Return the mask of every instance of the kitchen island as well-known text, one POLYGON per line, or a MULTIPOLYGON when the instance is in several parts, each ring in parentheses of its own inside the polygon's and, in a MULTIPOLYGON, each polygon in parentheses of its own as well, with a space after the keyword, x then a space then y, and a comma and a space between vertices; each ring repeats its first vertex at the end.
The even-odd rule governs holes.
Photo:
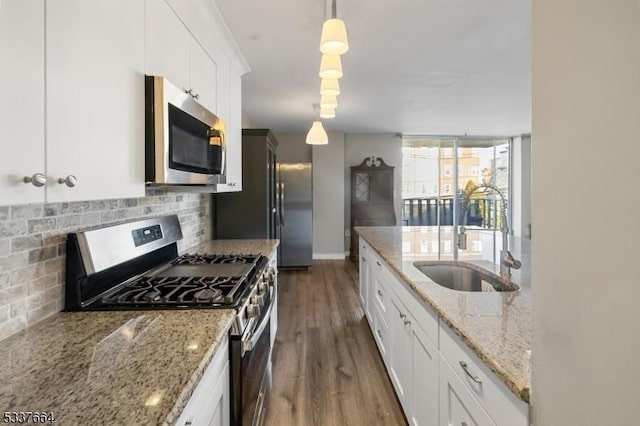
MULTIPOLYGON (((523 261, 522 270, 514 270, 512 281, 521 288, 513 292, 456 291, 437 284, 415 267, 414 262, 435 261, 446 263, 464 262, 472 267, 498 274, 501 235, 499 231, 468 229, 469 250, 461 250, 456 247, 456 239, 453 227, 357 227, 356 230, 361 238, 361 251, 368 248, 373 254, 368 263, 382 271, 381 277, 371 281, 368 298, 375 300, 369 303, 372 313, 370 321, 375 335, 379 332, 383 358, 388 355, 393 382, 395 373, 391 354, 395 336, 389 335, 405 332, 402 323, 395 329, 393 324, 398 314, 411 328, 411 322, 402 304, 393 300, 389 303, 389 295, 385 294, 385 287, 393 287, 411 296, 409 302, 403 302, 409 310, 425 310, 431 312, 433 327, 428 324, 423 327, 434 343, 435 356, 446 349, 447 335, 455 336, 465 350, 477 357, 500 382, 506 386, 505 391, 512 394, 521 412, 527 408, 520 404, 529 401, 529 360, 532 341, 532 328, 531 321, 532 299, 529 270, 530 252, 527 241, 510 238, 510 247, 514 255, 523 261), (395 309, 396 314, 385 313, 395 309)), ((462 377, 474 386, 488 386, 472 380, 479 378, 469 371, 466 363, 462 377)), ((457 357, 451 365, 460 369, 457 357)), ((482 397, 487 391, 479 388, 482 397)), ((361 258, 361 279, 363 265, 361 258)), ((400 370, 398 380, 402 379, 400 370)), ((396 386, 402 392, 402 386, 396 386)))

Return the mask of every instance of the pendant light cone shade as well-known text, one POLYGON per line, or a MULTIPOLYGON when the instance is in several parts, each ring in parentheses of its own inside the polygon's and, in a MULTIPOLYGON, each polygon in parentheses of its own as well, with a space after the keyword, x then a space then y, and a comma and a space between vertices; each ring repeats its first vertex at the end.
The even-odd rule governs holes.
POLYGON ((315 145, 323 145, 328 144, 328 138, 327 134, 322 125, 321 121, 314 121, 312 126, 307 135, 306 140, 306 144, 315 145))
POLYGON ((321 108, 320 113, 321 114, 319 114, 321 118, 328 119, 334 118, 336 116, 335 112, 335 108, 321 108))
POLYGON ((345 24, 342 20, 333 18, 325 21, 323 25, 321 37, 320 50, 323 54, 332 55, 341 55, 347 52, 349 49, 345 24))
POLYGON ((337 79, 322 79, 320 93, 322 95, 332 95, 336 96, 340 94, 340 90, 339 83, 337 79))
POLYGON ((322 96, 321 97, 320 106, 321 110, 323 108, 337 108, 337 97, 334 95, 324 95, 322 96))
POLYGON ((340 56, 336 55, 323 55, 322 57, 320 69, 319 76, 324 79, 337 79, 342 78, 343 74, 340 56))

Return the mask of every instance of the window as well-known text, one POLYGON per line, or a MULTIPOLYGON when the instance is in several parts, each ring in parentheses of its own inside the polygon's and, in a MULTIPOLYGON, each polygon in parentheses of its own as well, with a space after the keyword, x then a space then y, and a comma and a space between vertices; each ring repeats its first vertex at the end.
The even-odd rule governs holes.
POLYGON ((451 165, 445 165, 444 168, 444 176, 451 176, 451 165))
POLYGON ((481 170, 480 166, 478 165, 473 165, 472 168, 472 176, 480 176, 481 170))
POLYGON ((444 187, 444 193, 445 195, 450 194, 451 194, 451 185, 449 184, 445 184, 444 187))

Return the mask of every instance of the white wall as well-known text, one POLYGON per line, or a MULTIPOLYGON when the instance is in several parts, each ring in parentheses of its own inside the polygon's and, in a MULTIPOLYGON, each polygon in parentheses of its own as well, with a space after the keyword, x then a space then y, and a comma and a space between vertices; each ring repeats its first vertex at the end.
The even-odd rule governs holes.
POLYGON ((312 146, 313 190, 313 259, 344 259, 344 148, 344 132, 328 132, 329 140, 329 145, 312 146))
POLYGON ((640 2, 635 0, 584 1, 574 0, 535 0, 533 5, 533 218, 535 225, 533 240, 534 339, 533 344, 532 412, 534 425, 640 425, 640 282, 638 266, 640 257, 640 224, 637 186, 640 154, 640 2), (590 202, 596 196, 600 202, 590 202))
MULTIPOLYGON (((382 158, 388 166, 395 166, 394 173, 394 200, 396 220, 399 224, 401 219, 402 175, 402 139, 400 135, 396 134, 357 134, 347 133, 345 136, 345 159, 344 166, 345 186, 344 190, 345 200, 345 214, 344 221, 346 229, 350 229, 350 208, 351 186, 350 167, 360 165, 364 158, 374 156, 382 158)), ((350 248, 350 239, 345 237, 345 249, 347 252, 350 248)))

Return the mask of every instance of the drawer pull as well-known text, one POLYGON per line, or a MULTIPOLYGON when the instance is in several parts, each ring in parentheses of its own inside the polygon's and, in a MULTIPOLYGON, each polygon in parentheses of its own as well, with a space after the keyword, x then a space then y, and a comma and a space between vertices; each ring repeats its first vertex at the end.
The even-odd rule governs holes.
POLYGON ((470 378, 475 382, 479 384, 482 384, 482 382, 480 378, 471 374, 468 369, 467 363, 463 361, 458 362, 468 376, 470 378))
POLYGON ((380 262, 381 261, 376 261, 376 264, 381 267, 382 266, 380 262))
POLYGON ((368 260, 364 257, 361 257, 361 259, 364 263, 365 262, 368 260))
POLYGON ((405 318, 404 323, 404 325, 410 325, 411 323, 411 321, 410 320, 406 320, 405 318))
POLYGON ((377 329, 377 333, 380 338, 382 339, 382 334, 380 329, 377 329))
POLYGON ((401 319, 402 319, 406 318, 406 314, 400 313, 399 315, 401 319))
POLYGON ((377 293, 381 298, 383 295, 382 291, 378 289, 377 292, 377 293))

